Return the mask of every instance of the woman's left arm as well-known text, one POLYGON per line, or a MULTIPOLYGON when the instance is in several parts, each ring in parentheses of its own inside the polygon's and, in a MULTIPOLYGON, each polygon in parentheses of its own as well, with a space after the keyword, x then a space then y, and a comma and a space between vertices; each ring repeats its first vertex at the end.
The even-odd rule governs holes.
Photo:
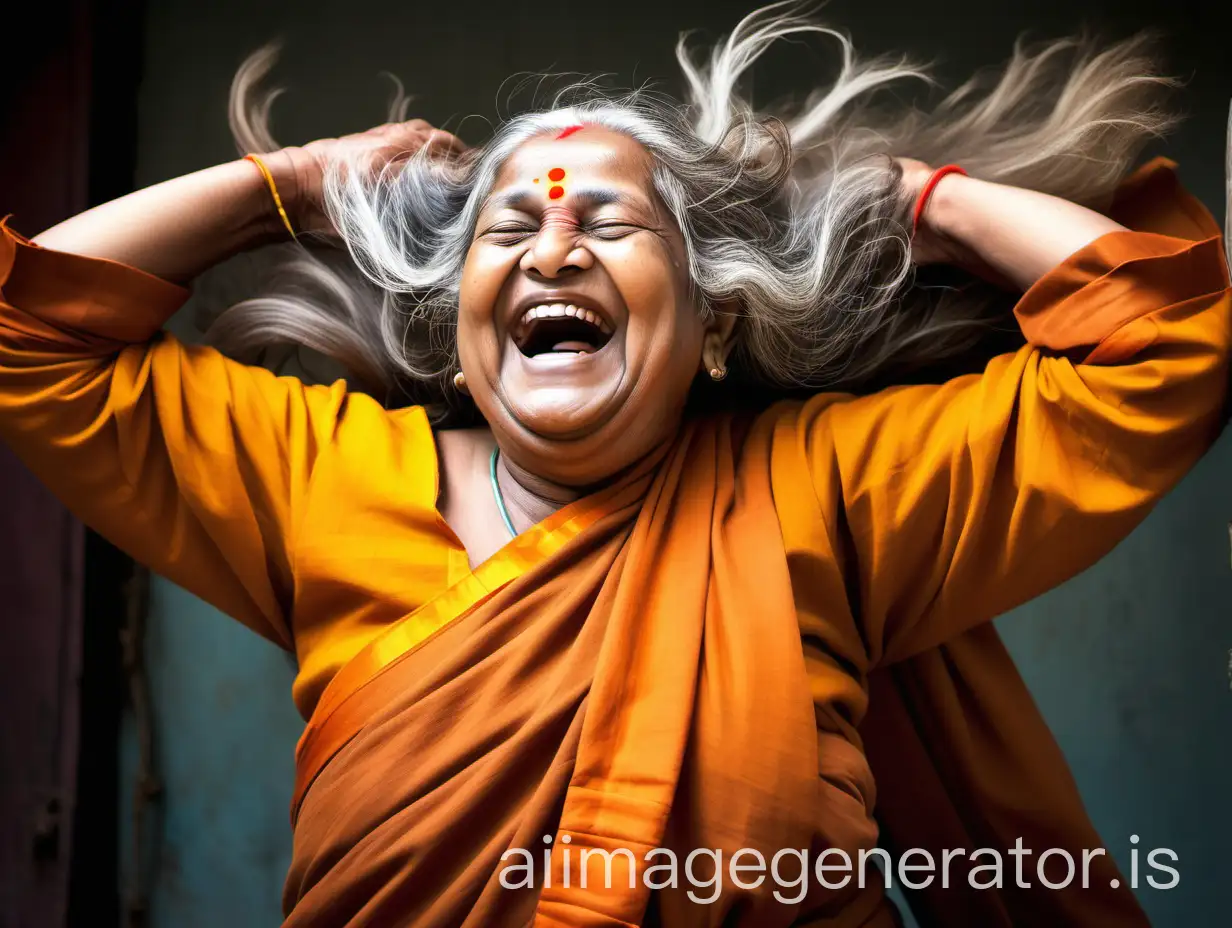
POLYGON ((902 387, 866 397, 819 395, 781 420, 776 486, 811 484, 817 501, 784 517, 799 520, 810 509, 824 526, 831 558, 838 561, 870 666, 909 657, 1046 591, 1092 564, 1130 532, 1206 451, 1220 432, 1228 377, 1230 306, 1228 274, 1218 227, 1203 207, 1181 190, 1170 170, 1157 170, 1137 184, 1131 231, 1107 217, 1051 197, 960 177, 947 177, 937 186, 918 245, 971 267, 975 263, 1028 289, 1014 310, 1029 344, 1017 353, 995 357, 983 372, 938 386, 902 387), (1141 208, 1144 202, 1171 204, 1163 213, 1141 208))
MULTIPOLYGON (((1025 292, 1046 273, 1104 234, 1126 230, 1125 226, 1104 215, 1060 198, 1021 188, 988 182, 957 173, 942 177, 929 197, 912 244, 915 263, 946 263, 961 266, 1025 292)), ((915 198, 930 176, 932 169, 918 162, 902 159, 904 188, 915 198)))

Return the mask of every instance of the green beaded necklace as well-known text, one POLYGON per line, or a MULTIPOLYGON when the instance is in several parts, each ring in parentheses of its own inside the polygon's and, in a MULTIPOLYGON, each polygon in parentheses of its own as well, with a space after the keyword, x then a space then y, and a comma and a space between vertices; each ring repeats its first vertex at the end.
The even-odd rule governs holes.
POLYGON ((496 470, 499 448, 494 448, 490 461, 490 478, 494 497, 505 525, 512 538, 516 537, 517 533, 513 526, 498 483, 496 470))

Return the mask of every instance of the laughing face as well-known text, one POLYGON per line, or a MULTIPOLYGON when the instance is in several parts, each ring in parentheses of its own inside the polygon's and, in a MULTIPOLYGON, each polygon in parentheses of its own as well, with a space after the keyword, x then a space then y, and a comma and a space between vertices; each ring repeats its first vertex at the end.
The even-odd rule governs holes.
POLYGON ((676 432, 692 380, 702 368, 723 363, 734 316, 720 314, 706 323, 690 298, 683 239, 652 187, 650 154, 628 136, 600 128, 589 127, 530 140, 506 161, 479 216, 462 279, 458 328, 459 354, 470 392, 505 454, 531 473, 565 484, 581 486, 602 481, 638 460, 676 432))

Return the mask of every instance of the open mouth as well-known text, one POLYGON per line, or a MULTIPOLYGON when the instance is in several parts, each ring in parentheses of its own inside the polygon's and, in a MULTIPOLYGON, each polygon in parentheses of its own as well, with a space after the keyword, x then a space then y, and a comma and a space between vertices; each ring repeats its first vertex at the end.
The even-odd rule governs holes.
POLYGON ((571 304, 555 303, 536 306, 527 310, 518 322, 513 333, 513 341, 524 356, 531 357, 545 355, 592 354, 603 348, 612 337, 611 327, 599 314, 590 309, 571 304))

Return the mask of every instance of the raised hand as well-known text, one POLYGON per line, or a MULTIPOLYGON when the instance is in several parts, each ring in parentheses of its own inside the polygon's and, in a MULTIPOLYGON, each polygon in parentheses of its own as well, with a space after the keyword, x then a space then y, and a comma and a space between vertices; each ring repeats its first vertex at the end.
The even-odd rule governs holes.
POLYGON ((302 146, 288 147, 261 157, 273 173, 284 205, 296 230, 329 234, 333 231, 323 209, 322 182, 330 161, 359 159, 375 172, 390 164, 407 158, 424 148, 445 157, 460 153, 466 148, 463 142, 451 133, 436 128, 421 118, 402 122, 388 123, 360 132, 337 138, 320 139, 302 146))

